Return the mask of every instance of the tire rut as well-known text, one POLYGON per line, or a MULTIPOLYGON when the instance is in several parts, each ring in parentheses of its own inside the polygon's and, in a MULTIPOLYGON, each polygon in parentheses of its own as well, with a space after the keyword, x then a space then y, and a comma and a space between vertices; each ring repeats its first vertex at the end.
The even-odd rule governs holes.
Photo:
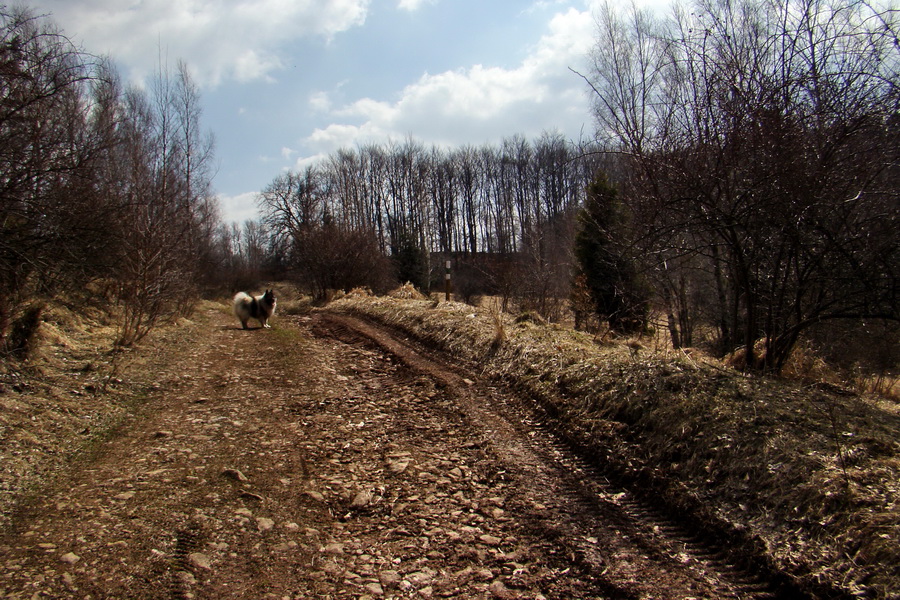
POLYGON ((544 528, 570 551, 572 559, 586 566, 605 582, 605 592, 612 598, 653 598, 656 589, 667 588, 666 598, 710 598, 752 600, 806 599, 807 595, 775 577, 745 565, 739 549, 730 548, 634 492, 611 481, 600 467, 556 432, 550 421, 512 391, 482 381, 403 335, 366 320, 332 313, 321 313, 312 331, 317 335, 332 337, 351 345, 374 345, 447 387, 473 428, 507 465, 519 486, 538 496, 547 507, 546 513, 535 518, 534 528, 544 528))

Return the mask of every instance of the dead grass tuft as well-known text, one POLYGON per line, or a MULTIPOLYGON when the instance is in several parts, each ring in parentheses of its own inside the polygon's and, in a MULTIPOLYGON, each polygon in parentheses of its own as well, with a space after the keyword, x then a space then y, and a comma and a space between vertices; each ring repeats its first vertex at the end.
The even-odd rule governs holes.
POLYGON ((500 306, 495 303, 493 303, 490 308, 490 315, 493 323, 494 333, 491 345, 493 350, 497 350, 507 339, 506 327, 505 325, 503 312, 500 306))
MULTIPOLYGON (((357 297, 373 297, 374 295, 373 291, 368 287, 357 287, 349 291, 346 295, 342 295, 341 297, 348 297, 352 298, 357 297)), ((335 300, 339 300, 341 298, 335 298, 335 300)))
POLYGON ((805 383, 828 382, 834 384, 841 384, 841 376, 812 348, 808 344, 800 343, 794 349, 783 369, 782 376, 788 379, 805 383))
POLYGON ((426 300, 429 298, 414 287, 413 283, 407 282, 406 283, 388 293, 388 296, 399 299, 416 300, 426 300))
POLYGON ((538 325, 545 325, 547 322, 542 316, 535 311, 525 311, 517 316, 514 320, 515 324, 528 323, 532 323, 538 325))
POLYGON ((885 373, 877 375, 864 375, 856 377, 854 383, 857 389, 865 393, 875 394, 895 403, 900 403, 900 377, 885 373))
POLYGON ((611 339, 599 347, 592 336, 553 325, 504 328, 504 342, 497 345, 497 314, 449 301, 438 305, 397 299, 356 297, 333 304, 333 309, 358 314, 400 329, 484 373, 508 381, 532 396, 572 439, 585 446, 614 471, 650 486, 655 494, 761 543, 771 562, 814 590, 819 586, 885 599, 900 586, 900 412, 897 405, 848 392, 838 386, 749 377, 696 355, 673 353, 668 357, 639 341, 611 339))

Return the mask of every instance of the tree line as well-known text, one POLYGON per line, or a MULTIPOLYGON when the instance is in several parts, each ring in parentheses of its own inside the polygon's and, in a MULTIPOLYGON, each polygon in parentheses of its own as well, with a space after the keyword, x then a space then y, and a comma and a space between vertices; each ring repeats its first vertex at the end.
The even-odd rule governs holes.
POLYGON ((22 10, 0 9, 0 352, 16 353, 47 296, 121 307, 120 344, 135 343, 162 319, 185 312, 203 288, 245 289, 265 278, 287 277, 321 299, 332 290, 368 286, 379 292, 408 280, 424 290, 443 279, 445 259, 453 262, 455 292, 467 301, 485 293, 553 320, 573 313, 577 325, 639 334, 651 327, 665 327, 675 347, 703 344, 721 356, 741 350, 746 368, 778 372, 802 339, 839 349, 847 339, 864 339, 868 363, 896 366, 898 308, 898 117, 900 52, 896 10, 866 3, 813 0, 701 0, 664 18, 647 11, 604 8, 597 14, 597 39, 584 80, 593 100, 597 139, 578 145, 551 131, 533 140, 513 135, 496 144, 450 148, 425 145, 413 139, 344 149, 308 167, 280 174, 259 194, 260 221, 223 225, 210 187, 213 141, 202 129, 199 92, 183 62, 171 71, 163 63, 146 88, 123 85, 111 63, 78 49, 48 20, 22 10))
POLYGON ((582 322, 586 309, 614 329, 634 333, 646 328, 651 309, 662 315, 674 347, 704 343, 721 356, 741 349, 746 368, 779 372, 801 339, 836 340, 842 335, 877 338, 881 364, 896 365, 898 306, 898 116, 900 52, 896 10, 864 2, 805 0, 698 0, 689 9, 674 7, 668 18, 635 8, 622 12, 608 5, 597 14, 597 41, 584 79, 592 95, 597 139, 579 147, 550 132, 533 141, 514 135, 498 145, 449 149, 425 146, 413 140, 341 150, 313 167, 279 175, 258 197, 267 247, 282 269, 315 294, 360 285, 383 289, 392 276, 426 287, 443 272, 443 258, 453 258, 460 276, 457 292, 493 293, 554 318, 568 305, 582 322))
POLYGON ((364 285, 381 290, 395 281, 409 281, 421 288, 429 287, 433 274, 443 279, 443 258, 458 258, 471 271, 456 282, 463 293, 519 293, 564 300, 568 295, 574 216, 581 204, 596 158, 581 151, 558 134, 547 133, 532 142, 521 136, 511 136, 499 144, 450 149, 424 145, 410 138, 401 143, 375 144, 339 151, 318 164, 277 176, 258 197, 271 247, 283 265, 320 297, 329 290, 364 285), (514 291, 512 279, 522 277, 526 265, 530 276, 514 291), (546 289, 521 289, 538 286, 546 289))
POLYGON ((146 89, 123 85, 110 60, 90 55, 73 44, 48 18, 35 16, 30 10, 0 8, 0 350, 6 356, 23 350, 41 307, 39 298, 56 297, 77 304, 119 305, 123 313, 117 342, 127 345, 138 341, 161 319, 188 309, 215 250, 219 222, 215 200, 210 191, 213 139, 200 129, 201 108, 198 89, 181 61, 173 72, 163 64, 146 89))

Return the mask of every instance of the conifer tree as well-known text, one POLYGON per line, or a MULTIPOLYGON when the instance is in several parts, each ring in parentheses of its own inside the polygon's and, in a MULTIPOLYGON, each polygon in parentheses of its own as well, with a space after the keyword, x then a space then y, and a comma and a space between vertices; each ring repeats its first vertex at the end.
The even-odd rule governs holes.
POLYGON ((634 263, 623 250, 627 246, 622 243, 621 234, 627 219, 623 204, 619 198, 617 189, 609 182, 605 173, 599 171, 587 188, 585 205, 579 215, 578 229, 575 241, 575 253, 579 269, 590 292, 596 312, 601 321, 607 321, 611 329, 623 333, 634 333, 642 330, 646 322, 648 307, 647 295, 639 280, 634 263))

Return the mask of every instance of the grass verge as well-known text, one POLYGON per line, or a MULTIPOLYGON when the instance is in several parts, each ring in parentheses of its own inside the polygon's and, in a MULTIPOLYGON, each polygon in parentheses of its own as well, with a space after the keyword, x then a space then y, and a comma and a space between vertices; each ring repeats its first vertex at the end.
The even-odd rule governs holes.
POLYGON ((0 362, 0 526, 14 521, 16 513, 28 505, 74 463, 94 455, 127 419, 141 413, 149 400, 177 383, 177 369, 171 368, 184 359, 210 327, 202 311, 220 309, 218 304, 203 302, 194 320, 183 319, 156 329, 136 348, 115 348, 113 342, 117 336, 116 322, 102 311, 87 309, 73 310, 59 304, 49 304, 42 317, 33 354, 26 362, 0 362))
POLYGON ((897 504, 900 487, 900 413, 896 404, 860 396, 833 386, 795 384, 774 379, 747 376, 717 364, 683 355, 672 358, 655 355, 637 344, 611 343, 598 346, 590 336, 555 326, 504 318, 502 339, 497 339, 498 316, 463 304, 349 295, 331 304, 328 309, 363 316, 401 330, 490 377, 501 379, 528 393, 558 424, 560 430, 616 473, 665 498, 666 502, 743 539, 774 567, 814 594, 877 598, 900 598, 900 509, 897 504))

